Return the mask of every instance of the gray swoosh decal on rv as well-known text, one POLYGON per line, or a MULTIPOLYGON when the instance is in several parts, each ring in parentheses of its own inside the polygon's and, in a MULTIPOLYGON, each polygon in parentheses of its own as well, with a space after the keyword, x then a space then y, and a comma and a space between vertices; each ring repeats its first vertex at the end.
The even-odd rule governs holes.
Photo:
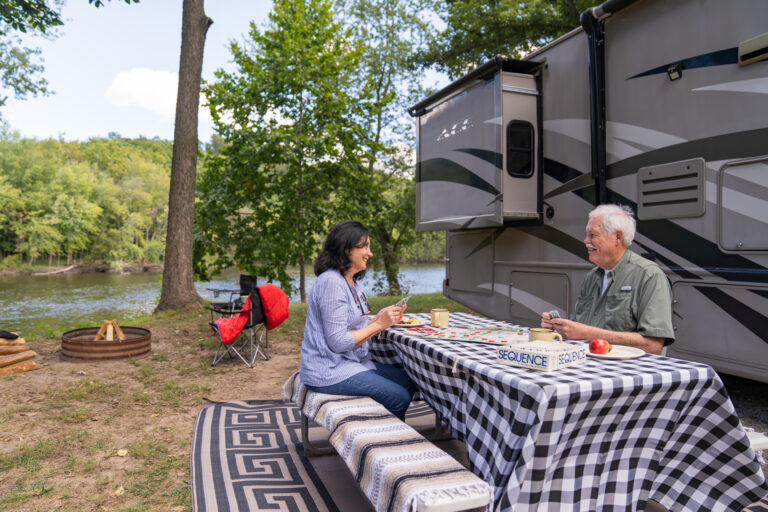
POLYGON ((548 226, 542 225, 532 225, 530 226, 521 226, 519 229, 527 234, 534 236, 549 243, 569 252, 579 258, 589 262, 588 255, 584 242, 569 235, 564 232, 548 226))
POLYGON ((569 192, 584 189, 588 189, 594 187, 594 181, 590 174, 584 174, 567 182, 544 195, 544 199, 556 196, 566 192, 569 192))
MULTIPOLYGON (((765 128, 699 139, 656 149, 610 164, 607 169, 607 179, 617 178, 636 173, 639 168, 648 166, 700 157, 707 161, 714 161, 726 159, 746 158, 765 154, 768 128, 765 128)), ((590 197, 594 196, 592 189, 594 182, 590 173, 582 173, 553 160, 545 159, 545 173, 564 183, 543 196, 546 199, 567 192, 587 189, 590 197)))
POLYGON ((495 235, 500 235, 504 230, 504 228, 497 228, 494 232, 490 234, 485 238, 467 254, 467 258, 473 255, 484 248, 492 244, 495 235))
POLYGON ((500 153, 492 151, 476 148, 465 148, 460 149, 455 149, 455 151, 466 153, 481 159, 493 165, 499 169, 502 169, 502 156, 500 153))
MULTIPOLYGON (((703 269, 730 281, 753 281, 756 276, 765 275, 768 279, 768 269, 740 255, 723 253, 716 244, 668 220, 637 221, 637 231, 665 247, 669 247, 672 251, 703 269)), ((582 180, 589 176, 553 160, 544 159, 544 173, 559 181, 570 180, 582 180)), ((637 211, 636 203, 608 188, 608 202, 624 204, 637 211)), ((593 188, 577 188, 570 190, 591 204, 596 205, 593 188)), ((731 148, 727 146, 720 146, 721 151, 728 151, 728 156, 714 153, 708 155, 708 159, 721 160, 732 157, 731 148)), ((670 158, 662 153, 665 159, 650 161, 647 166, 686 158, 670 158)), ((636 166, 634 172, 638 171, 636 166)))
POLYGON ((442 158, 434 158, 421 161, 417 164, 416 182, 439 181, 451 182, 464 185, 487 192, 496 196, 501 192, 495 186, 482 179, 470 170, 450 160, 442 158))
POLYGON ((640 73, 626 79, 628 80, 658 74, 667 73, 668 69, 673 66, 677 66, 682 70, 733 64, 738 64, 738 47, 733 47, 712 52, 664 64, 655 68, 640 73))
MULTIPOLYGON (((764 315, 743 303, 735 299, 724 291, 712 286, 694 286, 695 289, 753 333, 768 344, 768 322, 764 315)), ((662 255, 656 254, 656 259, 665 265, 678 275, 685 279, 693 280, 701 278, 681 267, 662 255)), ((639 242, 635 243, 649 251, 652 249, 639 242)), ((764 296, 761 290, 749 290, 759 295, 764 296)))
MULTIPOLYGON (((638 221, 636 230, 662 246, 667 247, 674 253, 703 269, 728 281, 751 281, 768 279, 768 270, 748 259, 738 255, 722 253, 716 245, 700 236, 667 220, 653 220, 651 221, 638 221)), ((737 319, 751 331, 768 344, 768 318, 720 290, 716 290, 710 287, 695 287, 699 291, 727 313, 737 319), (738 315, 732 313, 733 309, 743 308, 738 315)), ((578 171, 556 161, 544 159, 543 171, 558 181, 582 179, 584 175, 578 171)), ((673 272, 684 278, 702 279, 669 260, 657 255, 658 260, 662 262, 673 272)), ((608 188, 608 202, 624 204, 631 207, 636 211, 636 203, 608 188)), ((571 191, 592 205, 596 204, 593 188, 579 188, 571 191)), ((573 238, 558 231, 556 245, 568 243, 562 247, 575 254, 573 247, 573 238)), ((709 159, 716 160, 732 158, 731 148, 726 145, 719 145, 719 150, 728 154, 711 152, 709 159)), ((651 165, 675 160, 652 160, 651 165)), ((538 231, 531 234, 540 236, 538 231)), ((767 130, 754 130, 753 133, 767 130)))
POLYGON ((763 128, 752 130, 725 134, 704 138, 664 147, 621 160, 609 165, 607 169, 607 179, 619 178, 623 176, 635 174, 639 168, 669 162, 673 162, 700 157, 707 161, 753 157, 765 154, 768 140, 768 128, 763 128))

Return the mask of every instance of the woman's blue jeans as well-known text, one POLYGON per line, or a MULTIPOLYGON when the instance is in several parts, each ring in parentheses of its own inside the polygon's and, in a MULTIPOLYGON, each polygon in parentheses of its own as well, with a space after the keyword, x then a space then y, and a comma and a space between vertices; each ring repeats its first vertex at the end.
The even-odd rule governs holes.
POLYGON ((305 385, 308 389, 322 393, 336 395, 365 396, 372 398, 381 404, 395 416, 403 420, 407 409, 417 388, 403 368, 374 362, 375 369, 356 374, 338 383, 327 386, 315 386, 305 385))

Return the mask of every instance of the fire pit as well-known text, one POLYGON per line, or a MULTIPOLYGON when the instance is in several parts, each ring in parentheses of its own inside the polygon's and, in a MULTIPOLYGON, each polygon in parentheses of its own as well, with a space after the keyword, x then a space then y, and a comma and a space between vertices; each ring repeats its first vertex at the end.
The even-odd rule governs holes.
POLYGON ((61 353, 61 359, 69 361, 98 361, 122 359, 131 357, 136 358, 147 357, 151 352, 151 330, 139 327, 118 327, 115 321, 105 323, 100 327, 94 327, 82 328, 68 331, 62 334, 61 353), (110 327, 105 337, 104 334, 106 327, 110 327), (113 332, 118 333, 117 337, 113 340, 113 332))

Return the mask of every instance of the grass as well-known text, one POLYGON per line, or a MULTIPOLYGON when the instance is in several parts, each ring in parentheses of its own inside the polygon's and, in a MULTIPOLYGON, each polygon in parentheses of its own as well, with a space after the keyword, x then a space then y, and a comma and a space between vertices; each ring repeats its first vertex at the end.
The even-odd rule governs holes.
MULTIPOLYGON (((152 331, 153 352, 149 357, 101 365, 93 363, 63 363, 58 356, 59 336, 53 333, 46 338, 26 337, 43 365, 41 370, 0 378, 0 396, 11 398, 0 410, 0 510, 55 510, 176 511, 191 510, 189 455, 193 423, 205 396, 214 399, 278 398, 282 383, 297 366, 306 312, 305 304, 290 304, 290 318, 270 334, 273 358, 251 370, 236 362, 225 362, 211 369, 210 362, 218 343, 210 334, 208 312, 197 310, 164 313, 123 321, 127 325, 143 325, 152 331), (285 368, 284 375, 275 368, 285 368)), ((409 302, 408 313, 428 312, 433 308, 446 308, 452 311, 470 311, 438 293, 413 296, 409 302)), ((394 303, 401 297, 372 297, 369 301, 373 312, 394 303)))

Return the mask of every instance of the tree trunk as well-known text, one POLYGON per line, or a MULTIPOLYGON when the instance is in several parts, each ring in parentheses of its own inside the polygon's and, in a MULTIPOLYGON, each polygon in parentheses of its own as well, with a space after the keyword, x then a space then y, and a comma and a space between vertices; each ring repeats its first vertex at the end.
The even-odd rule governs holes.
MULTIPOLYGON (((297 209, 298 227, 297 225, 299 248, 299 283, 300 299, 301 303, 306 303, 305 271, 304 267, 305 263, 305 244, 303 220, 303 158, 301 155, 298 162, 297 185, 297 209)), ((300 97, 300 114, 298 128, 297 147, 301 147, 301 137, 303 129, 303 124, 304 104, 303 97, 300 97)))
POLYGON ((304 231, 302 219, 303 184, 302 175, 302 160, 299 161, 298 184, 297 188, 298 202, 298 225, 299 253, 299 281, 300 299, 301 303, 306 303, 305 272, 304 265, 305 265, 304 242, 304 231))
POLYGON ((374 226, 373 232, 376 236, 384 265, 385 274, 389 288, 388 294, 393 295, 402 295, 402 290, 398 279, 399 267, 396 251, 394 249, 387 227, 384 223, 378 222, 374 226))
POLYGON ((161 295, 156 311, 182 308, 199 305, 201 300, 194 287, 193 268, 194 201, 198 150, 198 114, 204 44, 207 31, 212 21, 204 12, 204 0, 183 0, 182 37, 170 187, 168 224, 161 295))

